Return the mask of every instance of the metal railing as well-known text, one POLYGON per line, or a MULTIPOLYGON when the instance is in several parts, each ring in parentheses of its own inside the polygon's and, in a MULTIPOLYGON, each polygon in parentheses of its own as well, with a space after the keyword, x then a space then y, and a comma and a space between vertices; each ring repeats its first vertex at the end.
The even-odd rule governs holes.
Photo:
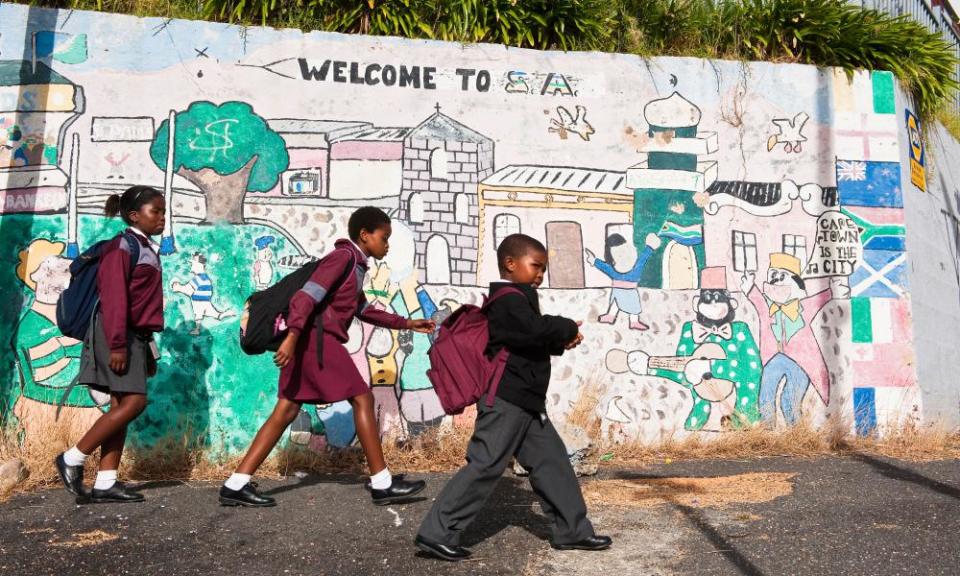
MULTIPOLYGON (((933 6, 926 0, 862 0, 858 3, 865 8, 870 8, 896 16, 906 15, 919 22, 932 31, 941 34, 951 46, 955 56, 960 60, 960 35, 949 17, 949 12, 941 6, 933 6)), ((960 114, 960 94, 956 94, 953 99, 952 108, 954 113, 960 114)), ((960 63, 954 68, 954 79, 960 81, 960 63)))

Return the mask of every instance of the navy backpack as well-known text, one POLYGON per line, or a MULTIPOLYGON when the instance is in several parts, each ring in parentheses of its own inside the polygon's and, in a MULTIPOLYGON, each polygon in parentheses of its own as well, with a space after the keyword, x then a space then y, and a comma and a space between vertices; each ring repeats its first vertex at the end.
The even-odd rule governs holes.
MULTIPOLYGON (((56 308, 56 317, 57 325, 63 335, 78 340, 84 340, 99 301, 99 294, 97 284, 97 275, 103 250, 112 239, 96 242, 72 262, 69 269, 71 278, 68 288, 59 296, 56 308)), ((139 260, 140 242, 132 233, 125 232, 121 234, 128 244, 131 255, 131 271, 139 260)))

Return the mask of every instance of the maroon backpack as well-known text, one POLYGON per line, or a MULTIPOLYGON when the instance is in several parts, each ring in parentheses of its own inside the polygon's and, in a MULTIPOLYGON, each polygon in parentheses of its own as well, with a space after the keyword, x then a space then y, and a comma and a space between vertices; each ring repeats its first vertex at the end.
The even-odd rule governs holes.
POLYGON ((492 406, 509 354, 505 346, 492 358, 488 358, 485 353, 489 338, 489 332, 486 311, 491 304, 501 296, 512 293, 523 294, 518 288, 504 287, 489 298, 485 298, 483 306, 463 305, 442 322, 437 336, 428 353, 431 367, 427 374, 445 412, 450 415, 461 414, 465 408, 478 402, 483 394, 488 393, 487 405, 492 406))

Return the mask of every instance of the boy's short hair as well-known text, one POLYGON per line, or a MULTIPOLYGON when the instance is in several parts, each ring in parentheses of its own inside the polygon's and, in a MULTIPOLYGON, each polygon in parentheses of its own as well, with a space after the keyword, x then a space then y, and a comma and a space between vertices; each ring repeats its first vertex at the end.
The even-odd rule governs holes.
POLYGON ((511 258, 518 259, 532 251, 546 253, 547 251, 544 245, 536 239, 524 234, 511 234, 502 240, 497 249, 497 256, 498 268, 501 273, 507 272, 505 265, 507 258, 511 258))
POLYGON ((390 224, 392 219, 381 209, 370 206, 359 208, 351 214, 348 224, 348 233, 351 240, 355 242, 358 240, 361 230, 366 230, 371 233, 375 231, 379 228, 390 224))

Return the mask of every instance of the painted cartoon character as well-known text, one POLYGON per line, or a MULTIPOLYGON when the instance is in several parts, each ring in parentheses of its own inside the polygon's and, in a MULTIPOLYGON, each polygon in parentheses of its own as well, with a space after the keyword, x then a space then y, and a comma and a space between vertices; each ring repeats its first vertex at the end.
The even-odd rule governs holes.
POLYGON ((267 235, 259 237, 254 241, 257 251, 257 257, 253 265, 253 274, 256 290, 262 290, 273 284, 274 275, 273 256, 273 252, 271 246, 275 241, 274 236, 267 235))
POLYGON ((611 351, 607 357, 607 368, 615 372, 631 371, 639 375, 647 374, 669 378, 689 389, 695 402, 685 422, 685 429, 692 431, 720 431, 725 425, 742 426, 755 422, 758 418, 757 403, 761 373, 760 359, 754 338, 745 322, 735 320, 738 303, 727 290, 725 267, 712 267, 701 270, 700 294, 693 299, 695 320, 686 322, 682 327, 675 357, 663 358, 650 357, 642 352, 611 351))
POLYGON ((772 253, 766 281, 761 290, 756 287, 754 272, 743 274, 741 288, 755 307, 760 318, 760 350, 763 366, 759 400, 761 418, 770 425, 775 422, 776 403, 779 398, 781 412, 788 426, 799 422, 803 398, 811 383, 825 405, 829 404, 830 392, 829 373, 810 323, 833 295, 829 288, 808 297, 802 274, 799 258, 783 253, 772 253))
POLYGON ((655 234, 651 233, 647 235, 643 249, 638 256, 634 245, 618 233, 612 233, 606 238, 604 259, 600 260, 588 249, 584 250, 586 264, 595 267, 613 280, 609 306, 606 313, 598 317, 599 323, 614 324, 620 311, 628 315, 630 329, 646 330, 650 327, 641 321, 639 316, 642 311, 640 297, 637 287, 646 263, 661 244, 660 238, 655 234))
POLYGON ((234 316, 235 312, 231 310, 218 310, 212 302, 214 289, 213 282, 206 270, 207 258, 202 254, 198 252, 191 257, 191 271, 193 275, 187 284, 171 281, 171 289, 189 297, 194 317, 195 327, 190 333, 195 336, 200 333, 201 323, 204 318, 212 318, 220 320, 234 316))
MULTIPOLYGON (((69 260, 62 256, 66 244, 37 238, 19 253, 16 275, 33 294, 33 301, 17 324, 11 341, 20 378, 20 394, 16 401, 14 413, 20 423, 27 428, 26 441, 30 442, 29 428, 50 429, 57 420, 58 406, 60 411, 59 419, 69 427, 71 438, 79 437, 101 413, 96 408, 110 402, 107 395, 92 391, 86 386, 71 386, 79 370, 82 342, 63 336, 56 324, 56 304, 59 296, 69 284, 69 260)), ((50 441, 47 437, 35 441, 50 441)))

